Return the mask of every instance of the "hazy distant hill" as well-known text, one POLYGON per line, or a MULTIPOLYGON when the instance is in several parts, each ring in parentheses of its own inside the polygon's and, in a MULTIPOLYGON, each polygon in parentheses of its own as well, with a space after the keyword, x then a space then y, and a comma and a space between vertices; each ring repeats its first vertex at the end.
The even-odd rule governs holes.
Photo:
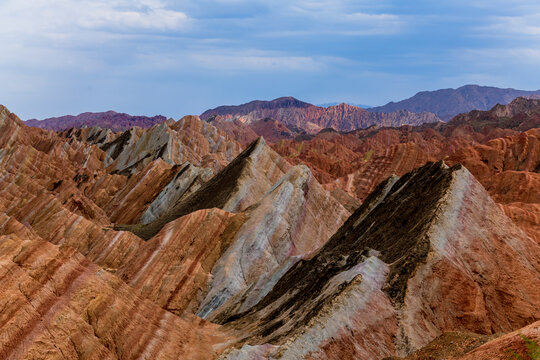
POLYGON ((399 110, 407 110, 414 113, 423 112, 431 112, 435 114, 440 118, 446 121, 458 114, 468 112, 472 110, 489 110, 498 103, 504 105, 509 103, 517 97, 521 97, 535 95, 540 95, 540 90, 532 91, 518 90, 510 88, 506 89, 485 86, 471 85, 467 85, 456 89, 444 89, 433 91, 424 91, 420 92, 408 99, 397 102, 391 102, 383 106, 370 108, 369 111, 374 112, 391 112, 399 110))
POLYGON ((124 131, 135 126, 147 128, 167 120, 166 116, 158 115, 153 117, 139 116, 134 116, 123 113, 119 113, 112 111, 107 112, 93 113, 89 112, 83 113, 76 116, 70 115, 59 117, 55 117, 42 120, 33 119, 25 121, 26 125, 45 129, 59 131, 73 128, 77 128, 97 126, 104 128, 108 128, 114 131, 124 131))

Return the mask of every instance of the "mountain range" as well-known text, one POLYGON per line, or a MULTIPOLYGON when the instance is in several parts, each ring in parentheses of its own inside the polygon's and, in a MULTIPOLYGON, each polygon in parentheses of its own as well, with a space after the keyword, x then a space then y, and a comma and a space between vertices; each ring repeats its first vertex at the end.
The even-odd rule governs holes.
MULTIPOLYGON (((397 102, 391 102, 383 106, 371 107, 341 103, 334 103, 317 106, 289 97, 284 97, 269 101, 256 100, 245 104, 232 106, 222 106, 205 111, 200 115, 203 120, 215 121, 218 126, 228 128, 235 127, 238 134, 251 141, 254 135, 267 135, 263 132, 237 128, 248 127, 262 119, 274 119, 287 128, 286 132, 297 134, 306 133, 313 134, 325 128, 330 128, 340 131, 349 131, 374 125, 385 126, 416 125, 429 122, 447 121, 456 115, 474 110, 488 110, 497 104, 505 105, 518 97, 540 97, 540 90, 530 91, 473 85, 467 85, 456 89, 443 89, 435 91, 423 91, 408 99, 397 102)), ((109 111, 100 113, 83 113, 76 116, 69 115, 41 120, 32 119, 26 121, 26 125, 57 131, 83 127, 99 126, 117 131, 123 131, 135 126, 147 128, 168 119, 160 114, 153 117, 137 116, 109 111)))
POLYGON ((343 103, 325 108, 306 103, 291 97, 284 97, 269 101, 254 101, 246 104, 235 106, 223 106, 205 111, 200 118, 207 121, 236 121, 248 126, 261 119, 270 118, 278 121, 287 127, 301 129, 306 132, 312 134, 326 128, 331 128, 342 131, 349 131, 374 125, 391 126, 398 126, 406 124, 415 125, 427 122, 435 122, 440 120, 434 114, 428 113, 413 113, 403 110, 396 111, 389 113, 373 113, 361 108, 343 103))
POLYGON ((540 90, 532 91, 518 90, 510 88, 505 89, 493 87, 473 85, 467 85, 454 89, 442 89, 434 91, 423 91, 418 93, 412 97, 398 102, 391 102, 383 106, 368 108, 372 112, 381 112, 385 113, 400 110, 406 110, 414 113, 425 112, 430 112, 435 114, 445 122, 457 114, 468 112, 474 110, 488 110, 497 104, 505 105, 509 103, 514 99, 518 97, 540 96, 540 90))
POLYGON ((159 115, 153 117, 139 116, 134 116, 123 113, 118 113, 114 111, 94 113, 89 112, 83 113, 76 116, 69 115, 44 119, 42 120, 32 119, 25 121, 26 125, 50 130, 59 131, 75 128, 98 126, 110 129, 114 131, 123 131, 135 126, 146 128, 151 127, 156 124, 166 121, 166 117, 159 115))
POLYGON ((297 124, 341 125, 341 109, 349 114, 365 114, 347 105, 327 110, 290 98, 215 110, 202 117, 188 116, 118 131, 81 122, 78 127, 55 131, 28 126, 5 107, 0 106, 0 292, 0 359, 360 359, 507 360, 509 355, 532 359, 540 341, 540 100, 521 97, 506 104, 460 114, 445 122, 420 122, 416 124, 372 124, 369 128, 308 130, 297 124))

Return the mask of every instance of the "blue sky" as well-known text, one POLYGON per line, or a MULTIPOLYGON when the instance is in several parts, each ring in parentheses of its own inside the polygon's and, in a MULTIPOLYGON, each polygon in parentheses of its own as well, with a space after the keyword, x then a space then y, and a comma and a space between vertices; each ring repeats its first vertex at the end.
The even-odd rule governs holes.
POLYGON ((540 3, 536 0, 373 1, 279 0, 270 1, 218 0, 181 0, 0 0, 0 102, 23 118, 40 118, 91 111, 113 110, 143 115, 161 114, 176 118, 186 114, 197 114, 211 107, 290 95, 312 103, 345 102, 378 105, 412 96, 418 91, 460 86, 471 83, 531 90, 540 88, 540 3))

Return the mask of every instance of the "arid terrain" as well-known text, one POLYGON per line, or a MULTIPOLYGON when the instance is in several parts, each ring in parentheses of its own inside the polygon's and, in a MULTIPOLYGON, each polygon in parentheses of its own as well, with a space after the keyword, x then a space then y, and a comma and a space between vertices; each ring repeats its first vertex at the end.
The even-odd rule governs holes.
POLYGON ((382 114, 344 104, 322 108, 290 98, 212 109, 199 116, 185 116, 178 120, 109 113, 56 118, 43 123, 25 122, 0 105, 0 291, 0 359, 468 359, 534 359, 534 344, 540 342, 540 99, 520 97, 489 109, 473 110, 446 119, 447 113, 415 113, 400 109, 382 114))

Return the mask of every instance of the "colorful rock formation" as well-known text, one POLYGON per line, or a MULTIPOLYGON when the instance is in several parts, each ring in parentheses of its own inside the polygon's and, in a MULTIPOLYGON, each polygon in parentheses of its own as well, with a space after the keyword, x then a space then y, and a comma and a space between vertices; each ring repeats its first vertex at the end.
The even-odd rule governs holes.
POLYGON ((416 114, 404 110, 388 113, 373 113, 361 108, 343 103, 338 105, 325 108, 309 104, 290 97, 286 97, 268 101, 254 101, 246 104, 235 106, 224 106, 209 110, 200 115, 203 121, 217 115, 231 117, 238 120, 243 124, 247 124, 257 133, 257 129, 261 125, 250 125, 262 119, 270 118, 278 121, 288 128, 298 128, 310 134, 314 134, 325 128, 331 128, 342 131, 349 131, 374 125, 385 126, 418 125, 423 123, 440 121, 435 115, 430 113, 422 113, 416 114))
MULTIPOLYGON (((507 348, 523 355, 526 350, 521 333, 536 342, 540 315, 540 275, 539 206, 540 133, 534 128, 537 106, 521 99, 510 107, 464 116, 448 124, 425 124, 419 127, 372 128, 344 134, 328 129, 312 137, 273 120, 254 122, 254 129, 276 135, 279 140, 271 146, 261 137, 244 147, 216 126, 220 118, 205 123, 194 116, 121 132, 95 127, 54 132, 27 126, 4 107, 0 107, 0 291, 0 358, 17 359, 220 359, 369 359, 408 357, 501 359, 507 348), (281 140, 282 131, 295 139, 281 140)), ((297 110, 311 107, 286 98, 280 106, 297 110)))
POLYGON ((314 257, 300 262, 286 273, 263 300, 246 313, 220 318, 225 327, 241 334, 239 348, 227 352, 223 357, 227 359, 264 357, 303 358, 379 358, 396 354, 405 354, 426 345, 429 341, 447 331, 469 331, 485 334, 516 329, 532 322, 540 316, 540 246, 509 220, 470 173, 460 165, 449 169, 442 163, 431 163, 400 178, 392 177, 380 185, 314 257))

